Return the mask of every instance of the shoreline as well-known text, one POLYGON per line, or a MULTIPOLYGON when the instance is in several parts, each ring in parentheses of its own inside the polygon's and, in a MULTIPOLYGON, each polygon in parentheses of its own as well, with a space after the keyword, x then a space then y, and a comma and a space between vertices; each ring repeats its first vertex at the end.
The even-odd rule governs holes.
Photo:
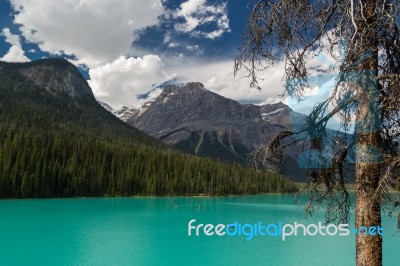
POLYGON ((109 199, 116 198, 220 198, 248 196, 252 196, 273 195, 293 195, 296 193, 287 193, 267 192, 269 193, 247 194, 240 194, 218 195, 201 195, 203 194, 195 195, 142 195, 124 196, 120 195, 112 196, 83 196, 61 197, 41 197, 19 198, 0 198, 0 201, 5 200, 37 200, 60 199, 100 199, 111 198, 109 199))

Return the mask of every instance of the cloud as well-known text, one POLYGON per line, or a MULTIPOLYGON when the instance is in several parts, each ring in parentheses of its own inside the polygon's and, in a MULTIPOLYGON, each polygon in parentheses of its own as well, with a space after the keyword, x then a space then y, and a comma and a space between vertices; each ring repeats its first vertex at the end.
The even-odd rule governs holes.
POLYGON ((199 45, 188 45, 187 44, 186 49, 189 51, 198 56, 202 55, 204 51, 199 45))
MULTIPOLYGON (((138 54, 138 48, 132 47, 132 43, 139 40, 141 32, 152 26, 160 26, 164 23, 169 24, 169 29, 165 34, 163 42, 174 54, 178 54, 178 62, 185 59, 185 53, 200 56, 204 50, 197 44, 188 43, 182 40, 172 41, 176 33, 212 39, 218 38, 223 34, 230 31, 226 2, 210 3, 205 0, 189 0, 183 3, 175 10, 169 9, 164 0, 149 0, 145 1, 137 0, 60 0, 56 1, 40 0, 9 0, 14 10, 14 24, 18 25, 24 39, 28 42, 37 44, 40 50, 55 55, 63 56, 67 55, 76 57, 72 62, 78 65, 83 64, 89 69, 90 83, 96 97, 109 103, 115 107, 123 105, 139 106, 142 102, 135 95, 146 93, 151 90, 153 84, 161 83, 174 77, 175 68, 170 65, 165 65, 159 56, 151 54, 136 58, 129 57, 130 53, 138 54)), ((19 58, 20 62, 27 59, 19 45, 11 47, 7 57, 19 58)), ((9 36, 8 40, 14 44, 19 44, 19 36, 9 36)), ((179 72, 184 79, 187 75, 184 66, 179 72)), ((186 78, 187 82, 199 79, 194 76, 186 78)), ((160 91, 154 90, 151 95, 156 95, 160 91)), ((193 68, 189 62, 188 67, 193 68)), ((167 55, 164 61, 169 59, 167 55)))
MULTIPOLYGON (((115 108, 119 108, 124 105, 136 107, 140 107, 146 100, 137 98, 137 94, 144 94, 152 90, 153 84, 160 83, 173 78, 173 75, 169 74, 165 71, 165 67, 161 59, 156 55, 147 55, 142 58, 137 58, 121 56, 116 60, 110 63, 105 64, 89 70, 89 74, 91 78, 88 82, 97 98, 110 104, 115 108)), ((162 90, 156 90, 151 93, 151 96, 157 96, 162 90)))
MULTIPOLYGON (((223 96, 229 98, 242 102, 249 103, 260 103, 268 99, 273 98, 279 101, 278 96, 282 94, 284 89, 284 84, 281 82, 284 70, 283 65, 277 65, 272 69, 270 69, 261 75, 263 79, 260 84, 264 90, 261 91, 249 88, 250 80, 244 73, 239 73, 235 78, 233 68, 234 64, 233 60, 226 60, 215 62, 198 62, 194 64, 192 60, 186 60, 186 62, 172 63, 174 65, 167 65, 169 72, 175 73, 177 82, 181 82, 184 83, 194 81, 202 82, 206 88, 223 96)), ((171 62, 176 62, 176 60, 168 60, 171 62)))
MULTIPOLYGON (((305 102, 298 103, 292 100, 288 100, 288 95, 281 97, 285 90, 285 81, 283 80, 285 72, 285 66, 284 61, 277 62, 271 67, 259 72, 258 74, 261 91, 249 88, 250 83, 250 79, 245 71, 239 71, 235 78, 233 68, 235 63, 231 60, 226 60, 215 62, 201 62, 193 63, 194 60, 187 59, 180 62, 176 60, 167 60, 175 63, 168 66, 169 71, 176 74, 177 81, 181 82, 198 81, 203 83, 206 88, 228 98, 234 99, 243 103, 273 103, 281 101, 285 103, 289 103, 303 107, 305 102)), ((327 87, 331 83, 330 81, 336 74, 338 63, 336 58, 330 56, 328 49, 324 49, 319 55, 308 54, 306 60, 310 70, 309 75, 315 78, 310 79, 310 87, 305 92, 306 97, 313 97, 324 96, 318 91, 319 87, 312 83, 316 80, 325 83, 327 87)))
POLYGON ((40 50, 54 54, 62 54, 75 55, 78 63, 85 64, 89 67, 97 67, 128 53, 133 42, 138 38, 141 30, 159 23, 159 18, 165 11, 161 0, 128 0, 60 0, 56 1, 40 0, 10 0, 15 12, 14 24, 21 24, 20 29, 27 41, 38 44, 40 50))
POLYGON ((168 46, 170 48, 174 48, 179 46, 179 44, 177 43, 169 43, 168 46))
POLYGON ((0 58, 1 61, 12 62, 27 62, 31 61, 30 59, 26 57, 24 52, 22 48, 19 46, 13 45, 9 50, 4 56, 0 58))
POLYGON ((282 93, 284 88, 281 81, 283 72, 283 70, 277 66, 273 69, 271 69, 260 76, 261 80, 260 85, 264 90, 260 91, 249 88, 250 80, 245 73, 239 73, 235 78, 233 70, 233 61, 229 61, 212 66, 207 67, 207 71, 214 69, 212 73, 214 73, 210 78, 204 81, 204 85, 209 89, 224 96, 241 102, 252 103, 259 103, 271 97, 276 97, 282 93), (225 69, 225 72, 220 70, 225 69))
POLYGON ((1 35, 5 37, 5 42, 6 42, 12 45, 11 46, 9 50, 4 56, 0 58, 0 60, 10 62, 27 62, 31 60, 25 56, 25 53, 21 46, 20 37, 11 33, 9 28, 4 28, 0 34, 1 35))
POLYGON ((174 27, 176 31, 190 34, 197 37, 203 37, 213 39, 220 37, 224 32, 230 32, 229 21, 227 11, 227 2, 221 2, 214 5, 208 3, 207 0, 189 0, 179 5, 181 6, 172 13, 172 17, 185 20, 184 22, 176 23, 174 27))
POLYGON ((6 42, 12 45, 19 45, 20 47, 20 39, 18 35, 16 35, 12 34, 9 28, 4 28, 2 31, 1 35, 5 37, 5 42, 6 42))
MULTIPOLYGON (((208 89, 227 97, 243 102, 258 103, 285 100, 277 97, 285 91, 282 79, 284 72, 284 63, 278 63, 272 68, 260 73, 260 86, 264 89, 260 92, 249 88, 250 81, 245 72, 233 77, 233 60, 226 60, 215 62, 205 61, 201 62, 199 56, 205 53, 202 43, 196 44, 178 37, 190 35, 198 38, 215 39, 230 31, 227 1, 187 0, 174 10, 168 9, 165 0, 113 0, 60 0, 56 1, 40 0, 10 0, 14 10, 14 23, 19 25, 24 40, 38 45, 41 50, 53 54, 76 56, 75 64, 84 64, 89 68, 90 84, 96 97, 117 108, 123 105, 139 106, 144 102, 135 96, 151 91, 154 85, 174 78, 178 82, 201 81, 208 89), (138 53, 139 47, 132 48, 132 43, 139 40, 141 32, 151 26, 159 26, 160 31, 166 31, 161 41, 168 49, 162 60, 157 55, 138 53), (135 58, 127 56, 131 51, 145 56, 135 58)), ((20 61, 29 60, 24 54, 20 44, 20 37, 4 29, 2 34, 12 46, 3 60, 11 59, 20 61)), ((310 61, 310 67, 320 70, 318 66, 320 59, 315 58, 310 61)), ((156 96, 161 90, 152 90, 151 95, 156 96)))
MULTIPOLYGON (((281 97, 284 91, 285 81, 282 80, 285 70, 284 62, 280 62, 274 65, 274 67, 259 73, 261 91, 249 88, 250 83, 250 79, 245 72, 240 72, 235 77, 233 69, 234 64, 233 60, 211 61, 202 61, 188 57, 167 57, 162 60, 156 55, 148 55, 141 58, 133 58, 121 57, 113 62, 100 66, 89 71, 91 78, 89 82, 97 98, 111 104, 114 107, 119 107, 125 105, 138 107, 144 103, 146 99, 138 99, 137 94, 145 94, 151 90, 151 97, 146 98, 157 97, 162 90, 156 90, 152 91, 153 84, 158 84, 168 80, 173 80, 177 84, 196 81, 202 82, 207 89, 228 98, 236 100, 242 103, 249 103, 262 104, 280 102, 295 104, 293 101, 288 101, 288 96, 281 97)), ((316 68, 315 74, 319 74, 321 69, 326 69, 331 66, 314 58, 311 62, 316 68)), ((316 93, 316 88, 309 90, 310 96, 316 93)))

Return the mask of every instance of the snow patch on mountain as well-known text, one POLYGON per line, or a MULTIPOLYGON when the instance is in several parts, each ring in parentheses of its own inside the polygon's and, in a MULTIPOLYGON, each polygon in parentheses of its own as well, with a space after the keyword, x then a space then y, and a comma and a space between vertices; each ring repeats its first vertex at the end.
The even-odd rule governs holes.
POLYGON ((121 120, 125 122, 131 117, 135 115, 135 111, 136 112, 139 110, 133 107, 124 106, 119 109, 116 110, 106 103, 101 101, 98 101, 99 104, 105 109, 110 112, 114 115, 121 120))

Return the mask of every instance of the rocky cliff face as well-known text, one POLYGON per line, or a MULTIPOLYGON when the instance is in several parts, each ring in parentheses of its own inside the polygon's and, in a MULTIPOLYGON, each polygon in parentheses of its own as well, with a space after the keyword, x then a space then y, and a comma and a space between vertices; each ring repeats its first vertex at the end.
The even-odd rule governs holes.
MULTIPOLYGON (((261 106, 251 105, 243 105, 235 101, 221 96, 205 89, 201 83, 189 83, 184 86, 168 85, 155 101, 147 103, 124 121, 162 140, 168 144, 192 154, 217 158, 226 161, 233 161, 246 164, 248 154, 255 149, 266 143, 280 132, 289 128, 292 116, 300 123, 304 123, 305 116, 293 112, 289 107, 282 103, 261 106)), ((295 145, 288 150, 285 172, 294 179, 304 179, 304 171, 298 170, 294 158, 297 151, 295 145)))
POLYGON ((162 129, 164 133, 181 125, 187 122, 202 120, 211 121, 220 120, 218 121, 231 120, 260 120, 260 110, 255 106, 242 106, 237 102, 223 97, 205 89, 201 83, 189 83, 183 87, 173 85, 167 86, 158 98, 153 102, 148 103, 142 113, 135 118, 126 121, 153 134, 162 134, 158 131, 162 129))
POLYGON ((19 73, 21 74, 31 81, 38 87, 54 94, 67 94, 72 97, 79 97, 86 96, 95 99, 91 89, 86 81, 82 77, 76 67, 69 62, 63 59, 45 59, 29 63, 21 64, 14 64, 14 67, 19 68, 19 73))

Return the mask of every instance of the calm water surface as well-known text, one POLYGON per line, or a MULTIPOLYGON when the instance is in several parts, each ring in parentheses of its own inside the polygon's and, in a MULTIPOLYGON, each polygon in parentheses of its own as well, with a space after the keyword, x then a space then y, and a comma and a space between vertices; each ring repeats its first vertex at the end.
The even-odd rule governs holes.
MULTIPOLYGON (((306 265, 354 265, 355 254, 354 236, 340 237, 290 237, 284 242, 278 237, 258 236, 247 242, 245 237, 215 236, 188 237, 187 232, 188 221, 195 218, 198 223, 255 223, 261 220, 264 224, 280 222, 289 223, 299 222, 307 224, 322 221, 323 213, 310 218, 305 219, 303 209, 295 204, 291 195, 264 195, 254 196, 207 198, 88 198, 70 199, 20 200, 0 200, 0 265, 193 265, 306 265)), ((397 255, 400 247, 400 234, 396 234, 396 219, 385 218, 383 222, 384 234, 384 265, 400 265, 397 255)))

